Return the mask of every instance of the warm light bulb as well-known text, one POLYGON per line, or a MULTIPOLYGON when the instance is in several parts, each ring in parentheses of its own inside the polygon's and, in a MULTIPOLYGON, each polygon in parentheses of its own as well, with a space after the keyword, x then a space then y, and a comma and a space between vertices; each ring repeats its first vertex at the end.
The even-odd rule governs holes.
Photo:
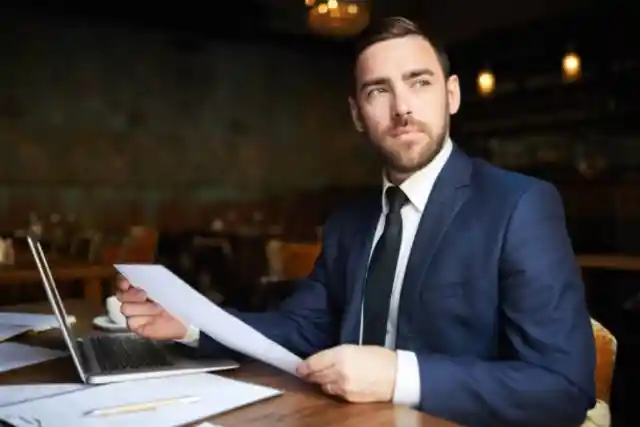
POLYGON ((494 91, 495 85, 495 78, 493 74, 489 71, 483 71, 478 75, 477 82, 478 90, 483 94, 488 94, 494 91))
POLYGON ((581 61, 579 56, 575 53, 569 53, 564 56, 562 61, 562 65, 563 73, 565 77, 570 79, 574 79, 578 77, 581 71, 581 61))
POLYGON ((315 0, 305 0, 305 5, 308 6, 313 6, 315 4, 315 0))
POLYGON ((369 22, 370 16, 369 7, 367 2, 363 0, 358 2, 354 0, 327 0, 321 1, 315 0, 314 6, 310 7, 308 13, 308 24, 314 32, 328 36, 343 37, 356 35, 364 29, 369 22))

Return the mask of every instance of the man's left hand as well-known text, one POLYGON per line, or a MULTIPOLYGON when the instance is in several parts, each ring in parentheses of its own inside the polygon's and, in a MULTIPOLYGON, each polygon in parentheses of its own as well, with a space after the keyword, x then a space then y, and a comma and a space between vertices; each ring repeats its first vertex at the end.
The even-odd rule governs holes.
POLYGON ((300 377, 308 381, 319 384, 326 393, 339 396, 350 402, 388 402, 392 400, 395 386, 397 357, 394 351, 377 346, 341 345, 336 347, 322 351, 308 358, 298 366, 297 372, 300 377))

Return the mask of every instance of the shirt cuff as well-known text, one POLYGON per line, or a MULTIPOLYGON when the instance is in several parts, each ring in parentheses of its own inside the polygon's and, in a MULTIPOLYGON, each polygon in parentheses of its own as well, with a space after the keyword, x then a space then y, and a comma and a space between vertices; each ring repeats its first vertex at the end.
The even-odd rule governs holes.
POLYGON ((394 404, 416 407, 419 405, 421 396, 420 383, 420 375, 419 366, 416 354, 412 352, 403 350, 397 350, 397 365, 395 386, 393 400, 394 404))
POLYGON ((189 325, 187 332, 184 338, 175 341, 191 347, 197 348, 199 344, 199 338, 200 332, 195 326, 189 325))

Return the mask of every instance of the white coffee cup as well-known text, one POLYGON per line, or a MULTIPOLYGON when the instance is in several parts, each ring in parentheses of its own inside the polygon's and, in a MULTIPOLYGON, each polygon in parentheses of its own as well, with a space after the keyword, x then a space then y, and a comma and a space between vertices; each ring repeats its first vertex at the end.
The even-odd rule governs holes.
POLYGON ((125 326, 126 324, 126 320, 125 316, 121 312, 121 303, 114 294, 113 296, 108 297, 105 302, 107 314, 111 321, 118 325, 125 326))

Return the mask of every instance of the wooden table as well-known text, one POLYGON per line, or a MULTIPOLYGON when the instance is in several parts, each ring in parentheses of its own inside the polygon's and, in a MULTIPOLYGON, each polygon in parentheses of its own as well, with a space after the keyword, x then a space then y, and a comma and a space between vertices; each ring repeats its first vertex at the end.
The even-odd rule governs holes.
MULTIPOLYGON (((98 264, 62 262, 52 262, 51 265, 52 274, 57 283, 64 281, 73 281, 77 280, 83 283, 84 296, 85 300, 95 307, 99 307, 103 304, 102 297, 102 284, 104 280, 115 277, 116 271, 113 266, 104 264, 98 264)), ((26 265, 16 266, 4 266, 0 267, 0 288, 11 285, 13 286, 28 283, 41 283, 41 276, 34 262, 26 265)))
MULTIPOLYGON (((433 417, 407 407, 388 404, 351 404, 331 398, 323 394, 314 386, 304 383, 295 377, 259 362, 245 362, 239 369, 217 374, 280 389, 286 391, 283 395, 222 414, 207 420, 225 427, 268 426, 291 427, 295 426, 312 427, 340 426, 367 427, 387 426, 408 427, 455 427, 454 424, 433 417)), ((75 382, 80 380, 69 357, 0 374, 0 384, 21 384, 37 382, 75 382)), ((78 322, 73 328, 81 333, 91 330, 90 320, 98 313, 95 309, 79 300, 71 300, 65 303, 69 313, 77 316, 78 322)), ((58 330, 54 330, 36 335, 28 335, 20 338, 21 342, 62 349, 62 339, 58 330)), ((46 303, 10 307, 11 311, 49 312, 49 307, 46 303)))

